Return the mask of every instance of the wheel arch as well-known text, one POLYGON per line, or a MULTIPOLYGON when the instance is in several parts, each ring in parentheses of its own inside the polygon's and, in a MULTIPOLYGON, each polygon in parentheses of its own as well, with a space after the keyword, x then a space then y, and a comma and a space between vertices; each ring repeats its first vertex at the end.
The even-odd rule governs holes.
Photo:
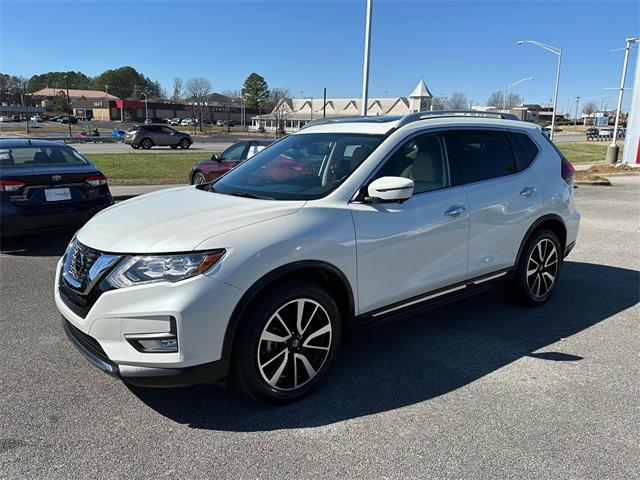
POLYGON ((324 286, 334 299, 343 318, 343 330, 350 326, 355 315, 355 302, 352 288, 345 274, 332 264, 322 261, 307 260, 309 261, 299 261, 284 265, 268 273, 255 282, 244 294, 234 309, 226 329, 222 351, 222 358, 227 359, 231 357, 236 335, 243 316, 249 306, 268 288, 278 282, 295 279, 316 280, 324 286))
POLYGON ((560 241, 562 254, 564 254, 566 246, 567 231, 563 220, 560 216, 553 214, 548 214, 539 218, 529 227, 519 247, 516 259, 515 266, 519 264, 522 253, 526 244, 533 233, 543 228, 546 228, 554 232, 560 241))

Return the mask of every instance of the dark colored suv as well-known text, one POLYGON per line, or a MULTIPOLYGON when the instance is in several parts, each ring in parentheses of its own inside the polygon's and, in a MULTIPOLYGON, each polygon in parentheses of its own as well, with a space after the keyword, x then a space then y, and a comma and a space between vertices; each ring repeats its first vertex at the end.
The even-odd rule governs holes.
POLYGON ((149 149, 154 146, 169 146, 174 149, 179 147, 183 149, 188 149, 193 142, 191 136, 186 133, 178 131, 166 125, 137 125, 133 127, 126 133, 124 142, 131 145, 135 149, 141 148, 145 149, 149 149))

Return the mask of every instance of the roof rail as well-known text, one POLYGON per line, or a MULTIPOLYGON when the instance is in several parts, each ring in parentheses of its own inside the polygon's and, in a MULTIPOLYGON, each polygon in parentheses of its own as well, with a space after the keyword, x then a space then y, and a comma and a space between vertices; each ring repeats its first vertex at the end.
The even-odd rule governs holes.
POLYGON ((413 122, 430 118, 451 117, 458 117, 462 116, 488 118, 496 118, 508 120, 520 120, 516 115, 508 113, 488 111, 453 110, 444 110, 440 111, 429 111, 412 113, 404 116, 396 127, 399 128, 405 125, 413 122))
POLYGON ((313 126, 337 123, 383 123, 395 121, 402 119, 402 116, 381 115, 379 116, 352 116, 334 117, 322 118, 310 121, 301 128, 302 129, 313 126))

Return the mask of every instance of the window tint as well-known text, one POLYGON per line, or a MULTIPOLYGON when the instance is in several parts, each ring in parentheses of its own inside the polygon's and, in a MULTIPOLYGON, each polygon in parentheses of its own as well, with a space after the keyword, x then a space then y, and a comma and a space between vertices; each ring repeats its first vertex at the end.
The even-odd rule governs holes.
POLYGON ((513 145, 518 155, 518 170, 524 170, 529 166, 538 153, 538 148, 527 134, 521 133, 510 132, 513 145))
POLYGON ((174 129, 167 127, 161 127, 161 131, 166 134, 172 134, 176 132, 174 129))
POLYGON ((457 144, 461 162, 462 176, 463 183, 470 183, 509 175, 517 172, 515 162, 507 136, 503 132, 491 131, 470 130, 455 132, 453 136, 457 144))
POLYGON ((242 160, 242 155, 244 150, 246 146, 246 143, 240 143, 230 147, 225 151, 223 153, 221 157, 222 160, 233 161, 237 161, 242 160))
POLYGON ((449 168, 446 156, 446 150, 443 135, 438 133, 430 133, 417 136, 407 142, 389 158, 377 173, 375 178, 380 178, 386 176, 398 176, 412 179, 415 185, 414 194, 421 193, 447 187, 451 185, 449 168))
POLYGON ((54 166, 63 166, 84 165, 89 163, 73 149, 66 147, 61 147, 53 146, 51 147, 32 147, 5 149, 0 150, 0 167, 21 167, 44 168, 54 166))

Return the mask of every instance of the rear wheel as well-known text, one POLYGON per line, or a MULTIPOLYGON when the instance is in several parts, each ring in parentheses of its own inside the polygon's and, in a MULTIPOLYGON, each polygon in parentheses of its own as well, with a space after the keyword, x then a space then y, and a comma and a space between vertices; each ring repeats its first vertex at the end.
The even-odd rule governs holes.
POLYGON ((284 404, 297 400, 315 388, 327 371, 340 339, 340 313, 332 297, 319 285, 309 282, 284 283, 265 292, 250 309, 247 316, 242 320, 243 324, 234 348, 233 359, 233 378, 240 388, 253 397, 264 402, 275 404, 284 404))
POLYGON ((184 149, 188 149, 190 147, 191 143, 188 138, 184 138, 180 140, 179 144, 180 148, 184 149))
POLYGON ((192 184, 194 185, 198 185, 206 183, 206 179, 203 173, 199 172, 197 172, 193 175, 192 180, 192 184))
POLYGON ((143 138, 140 143, 140 146, 144 149, 151 149, 153 145, 153 143, 151 139, 147 138, 143 138))
POLYGON ((534 233, 525 245, 515 273, 508 285, 508 289, 514 299, 526 305, 535 306, 545 303, 550 297, 555 287, 562 262, 561 246, 557 236, 551 230, 543 229, 534 233))

